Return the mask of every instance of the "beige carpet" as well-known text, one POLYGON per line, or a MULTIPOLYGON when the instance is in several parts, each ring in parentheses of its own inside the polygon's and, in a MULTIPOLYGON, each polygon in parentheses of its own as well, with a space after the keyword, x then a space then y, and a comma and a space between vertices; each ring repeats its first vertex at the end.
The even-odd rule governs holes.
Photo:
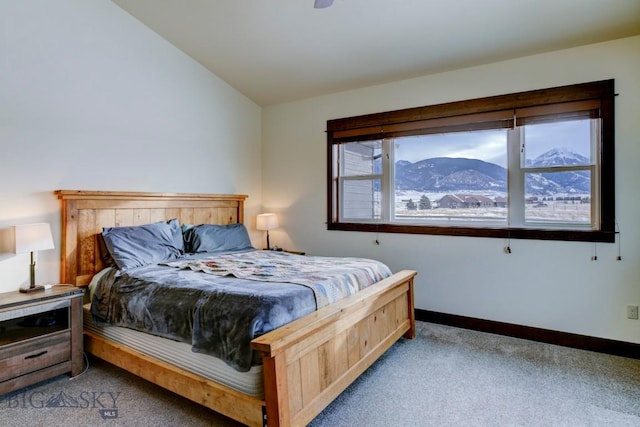
MULTIPOLYGON (((617 357, 427 323, 418 322, 417 339, 400 341, 331 405, 312 422, 313 426, 640 426, 640 360, 617 357)), ((159 388, 101 361, 91 359, 88 372, 73 379, 63 376, 0 398, 0 426, 206 426, 237 426, 235 422, 159 388), (65 407, 46 407, 59 404, 65 407)))

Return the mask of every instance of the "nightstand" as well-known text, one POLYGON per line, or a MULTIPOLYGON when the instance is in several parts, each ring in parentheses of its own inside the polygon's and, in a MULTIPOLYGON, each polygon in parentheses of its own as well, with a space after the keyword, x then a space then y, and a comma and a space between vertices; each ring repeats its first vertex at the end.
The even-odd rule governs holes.
POLYGON ((68 372, 72 376, 80 374, 83 368, 82 321, 82 302, 84 289, 68 285, 57 285, 47 290, 27 294, 18 292, 0 293, 0 395, 7 393, 68 372))

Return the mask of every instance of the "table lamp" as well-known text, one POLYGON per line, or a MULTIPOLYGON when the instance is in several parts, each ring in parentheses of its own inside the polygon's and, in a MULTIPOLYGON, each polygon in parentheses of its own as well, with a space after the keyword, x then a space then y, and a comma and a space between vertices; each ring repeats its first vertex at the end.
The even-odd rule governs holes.
POLYGON ((278 228, 278 220, 276 214, 272 213, 264 213, 258 215, 256 219, 256 230, 265 230, 267 233, 266 237, 267 239, 267 249, 270 250, 269 231, 273 229, 278 228))
POLYGON ((34 252, 42 250, 48 250, 54 248, 53 240, 50 225, 47 223, 34 223, 14 226, 14 253, 18 254, 30 252, 31 259, 30 268, 30 286, 27 288, 21 288, 19 291, 25 293, 44 290, 44 286, 35 286, 35 263, 34 252))

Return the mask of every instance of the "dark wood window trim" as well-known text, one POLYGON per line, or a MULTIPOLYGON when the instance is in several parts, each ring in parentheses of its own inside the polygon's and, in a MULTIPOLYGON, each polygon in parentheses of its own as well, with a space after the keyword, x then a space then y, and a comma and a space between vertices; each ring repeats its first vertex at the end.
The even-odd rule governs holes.
POLYGON ((332 120, 327 121, 327 222, 329 230, 401 233, 552 240, 607 242, 615 242, 615 204, 614 157, 615 153, 614 134, 614 79, 468 100, 332 120), (336 213, 337 196, 333 176, 333 147, 341 142, 378 139, 389 137, 445 131, 455 129, 483 129, 488 122, 493 126, 510 126, 513 122, 505 112, 521 109, 532 111, 549 108, 548 115, 567 113, 548 104, 574 103, 570 105, 585 104, 584 112, 576 114, 592 114, 594 101, 599 105, 602 137, 600 159, 600 230, 586 231, 554 229, 467 227, 409 225, 382 223, 361 223, 339 222, 336 213), (468 117, 478 117, 478 122, 470 121, 468 117))

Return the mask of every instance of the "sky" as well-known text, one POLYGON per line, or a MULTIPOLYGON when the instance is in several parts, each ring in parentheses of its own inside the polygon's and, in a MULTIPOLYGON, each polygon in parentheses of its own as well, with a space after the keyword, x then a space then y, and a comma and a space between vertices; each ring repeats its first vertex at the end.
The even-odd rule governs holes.
MULTIPOLYGON (((507 167, 507 129, 502 129, 406 137, 396 138, 395 161, 406 160, 413 162, 429 158, 440 157, 465 158, 477 159, 507 167)), ((590 159, 590 125, 589 120, 569 121, 525 126, 526 144, 526 159, 532 159, 554 148, 567 148, 590 159)))

